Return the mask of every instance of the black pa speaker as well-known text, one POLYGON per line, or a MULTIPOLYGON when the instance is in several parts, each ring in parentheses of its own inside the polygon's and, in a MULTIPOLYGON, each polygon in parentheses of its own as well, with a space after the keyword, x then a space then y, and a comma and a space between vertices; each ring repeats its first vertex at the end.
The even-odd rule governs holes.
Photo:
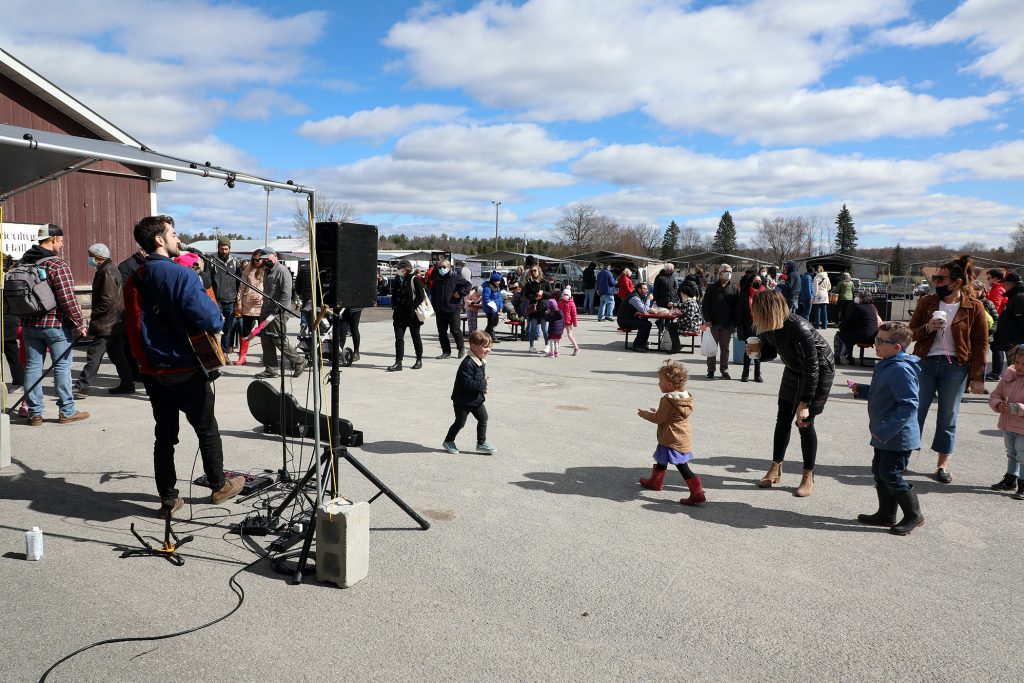
POLYGON ((375 306, 377 299, 377 264, 378 230, 376 226, 353 223, 319 222, 315 225, 316 254, 323 290, 324 304, 332 307, 359 308, 375 306))

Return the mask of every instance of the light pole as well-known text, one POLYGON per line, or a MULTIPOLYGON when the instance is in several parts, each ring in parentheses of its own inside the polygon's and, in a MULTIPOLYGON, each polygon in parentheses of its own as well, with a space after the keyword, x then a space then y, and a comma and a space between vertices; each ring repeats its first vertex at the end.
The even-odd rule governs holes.
POLYGON ((269 226, 270 204, 270 192, 272 192, 274 188, 268 186, 264 186, 266 193, 266 212, 265 235, 265 242, 268 247, 269 245, 269 226))
POLYGON ((491 203, 495 205, 495 252, 499 251, 498 241, 499 243, 499 236, 498 232, 499 222, 499 208, 502 203, 501 201, 497 201, 491 200, 491 203))

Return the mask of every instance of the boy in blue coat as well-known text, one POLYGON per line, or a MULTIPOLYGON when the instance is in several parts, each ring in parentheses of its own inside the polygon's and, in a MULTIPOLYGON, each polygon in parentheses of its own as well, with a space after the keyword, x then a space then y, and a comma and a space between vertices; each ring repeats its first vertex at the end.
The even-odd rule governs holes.
POLYGON ((890 534, 905 535, 925 523, 916 494, 912 490, 912 485, 903 478, 912 451, 920 448, 920 429, 917 420, 920 362, 917 357, 903 352, 912 341, 912 334, 908 326, 901 322, 888 322, 880 326, 875 341, 875 352, 879 359, 875 364, 873 384, 848 383, 856 398, 867 399, 871 439, 870 444, 875 448, 872 465, 879 505, 878 512, 858 515, 858 521, 865 524, 890 527, 890 534), (896 524, 896 509, 898 505, 905 514, 903 520, 896 524))

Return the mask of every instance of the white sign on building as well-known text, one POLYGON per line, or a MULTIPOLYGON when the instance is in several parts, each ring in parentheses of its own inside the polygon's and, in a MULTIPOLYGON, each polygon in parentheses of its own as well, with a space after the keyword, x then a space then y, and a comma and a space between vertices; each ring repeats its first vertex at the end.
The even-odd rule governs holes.
POLYGON ((41 231, 46 229, 46 225, 35 224, 3 223, 2 228, 2 243, 0 247, 4 253, 11 256, 18 261, 30 247, 38 243, 41 237, 41 231))

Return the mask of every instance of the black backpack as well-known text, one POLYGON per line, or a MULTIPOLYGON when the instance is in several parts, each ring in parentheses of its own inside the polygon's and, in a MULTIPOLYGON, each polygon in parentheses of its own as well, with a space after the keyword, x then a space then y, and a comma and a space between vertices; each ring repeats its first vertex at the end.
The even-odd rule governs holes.
POLYGON ((13 267, 4 277, 4 297, 5 307, 13 314, 19 316, 30 316, 41 315, 54 309, 57 303, 54 293, 49 283, 43 264, 58 257, 51 256, 30 264, 23 263, 13 267))

